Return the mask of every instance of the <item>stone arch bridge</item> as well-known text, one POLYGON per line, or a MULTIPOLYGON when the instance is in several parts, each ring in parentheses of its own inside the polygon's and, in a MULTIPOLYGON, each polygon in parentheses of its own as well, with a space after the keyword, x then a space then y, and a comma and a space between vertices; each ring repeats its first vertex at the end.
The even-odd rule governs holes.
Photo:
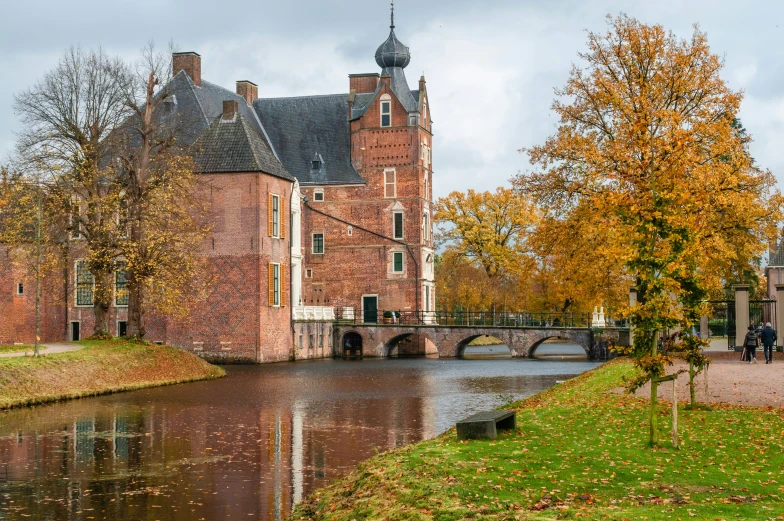
POLYGON ((509 347, 513 357, 531 357, 539 345, 549 339, 564 339, 580 345, 591 360, 609 358, 608 342, 625 345, 629 339, 628 329, 605 329, 600 337, 589 328, 525 327, 484 327, 423 325, 337 324, 333 326, 334 356, 344 356, 348 350, 351 356, 384 357, 399 355, 437 355, 441 357, 460 357, 468 344, 476 338, 484 335, 496 337, 509 347))

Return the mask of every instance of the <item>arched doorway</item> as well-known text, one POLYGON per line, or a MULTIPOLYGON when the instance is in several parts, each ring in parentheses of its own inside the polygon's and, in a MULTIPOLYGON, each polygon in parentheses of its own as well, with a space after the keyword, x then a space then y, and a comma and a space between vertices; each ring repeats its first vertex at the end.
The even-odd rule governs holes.
POLYGON ((349 332, 344 335, 342 341, 343 356, 346 358, 358 358, 362 356, 362 350, 363 348, 361 335, 355 332, 349 332))
POLYGON ((541 360, 554 361, 582 361, 590 359, 588 354, 583 346, 567 338, 555 337, 550 337, 534 345, 530 352, 530 357, 541 360))

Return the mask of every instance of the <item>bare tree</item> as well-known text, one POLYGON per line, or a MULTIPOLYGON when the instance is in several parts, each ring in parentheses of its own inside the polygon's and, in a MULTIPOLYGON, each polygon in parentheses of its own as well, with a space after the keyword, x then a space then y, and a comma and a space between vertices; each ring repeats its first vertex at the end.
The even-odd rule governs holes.
POLYGON ((111 157, 108 153, 109 136, 128 115, 124 86, 119 82, 126 78, 124 64, 118 59, 108 57, 101 49, 87 52, 75 46, 65 53, 55 68, 49 72, 33 87, 15 96, 15 110, 20 115, 25 128, 18 138, 18 154, 21 162, 63 193, 71 204, 70 236, 83 243, 84 255, 88 268, 94 279, 93 306, 95 317, 94 336, 108 336, 109 314, 113 292, 113 276, 119 254, 118 243, 117 211, 121 186, 117 182, 111 157))
POLYGON ((187 145, 191 133, 200 128, 186 115, 178 113, 174 102, 175 88, 172 76, 172 48, 167 52, 158 52, 151 43, 143 51, 140 61, 126 71, 127 77, 117 82, 125 87, 125 103, 131 115, 124 123, 114 142, 124 188, 122 201, 127 215, 127 236, 121 241, 129 298, 127 336, 141 338, 146 335, 145 316, 151 307, 168 314, 184 314, 199 295, 198 275, 203 273, 204 259, 199 255, 201 244, 207 230, 204 221, 205 208, 187 145))

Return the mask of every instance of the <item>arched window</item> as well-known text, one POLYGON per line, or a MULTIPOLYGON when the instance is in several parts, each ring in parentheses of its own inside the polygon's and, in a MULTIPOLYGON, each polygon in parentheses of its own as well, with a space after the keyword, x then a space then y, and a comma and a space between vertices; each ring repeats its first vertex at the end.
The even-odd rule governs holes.
POLYGON ((383 94, 380 99, 380 110, 381 118, 380 127, 391 127, 391 97, 387 94, 383 94))

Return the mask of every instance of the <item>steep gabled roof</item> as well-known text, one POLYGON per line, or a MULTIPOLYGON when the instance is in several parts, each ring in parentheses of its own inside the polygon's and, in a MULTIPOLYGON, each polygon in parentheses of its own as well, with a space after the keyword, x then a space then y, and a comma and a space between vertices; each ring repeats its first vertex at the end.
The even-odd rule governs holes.
POLYGON ((351 146, 348 116, 348 94, 258 99, 254 103, 254 109, 263 125, 267 129, 270 142, 288 171, 292 174, 304 185, 356 184, 365 183, 364 179, 358 174, 351 161, 351 146), (312 169, 314 154, 320 154, 323 160, 318 170, 312 169))
POLYGON ((191 149, 197 169, 200 173, 261 172, 292 181, 294 177, 289 174, 274 154, 272 150, 253 125, 242 113, 238 113, 232 120, 224 120, 221 115, 214 119, 213 124, 192 144, 191 149))
MULTIPOLYGON (((237 100, 239 112, 253 129, 262 136, 269 146, 269 139, 263 126, 252 108, 246 103, 245 98, 227 89, 202 79, 200 86, 196 86, 183 69, 172 79, 176 102, 176 109, 180 116, 188 122, 189 131, 187 136, 183 136, 184 142, 188 146, 223 112, 223 100, 237 100)), ((278 157, 273 148, 272 153, 278 157)))

